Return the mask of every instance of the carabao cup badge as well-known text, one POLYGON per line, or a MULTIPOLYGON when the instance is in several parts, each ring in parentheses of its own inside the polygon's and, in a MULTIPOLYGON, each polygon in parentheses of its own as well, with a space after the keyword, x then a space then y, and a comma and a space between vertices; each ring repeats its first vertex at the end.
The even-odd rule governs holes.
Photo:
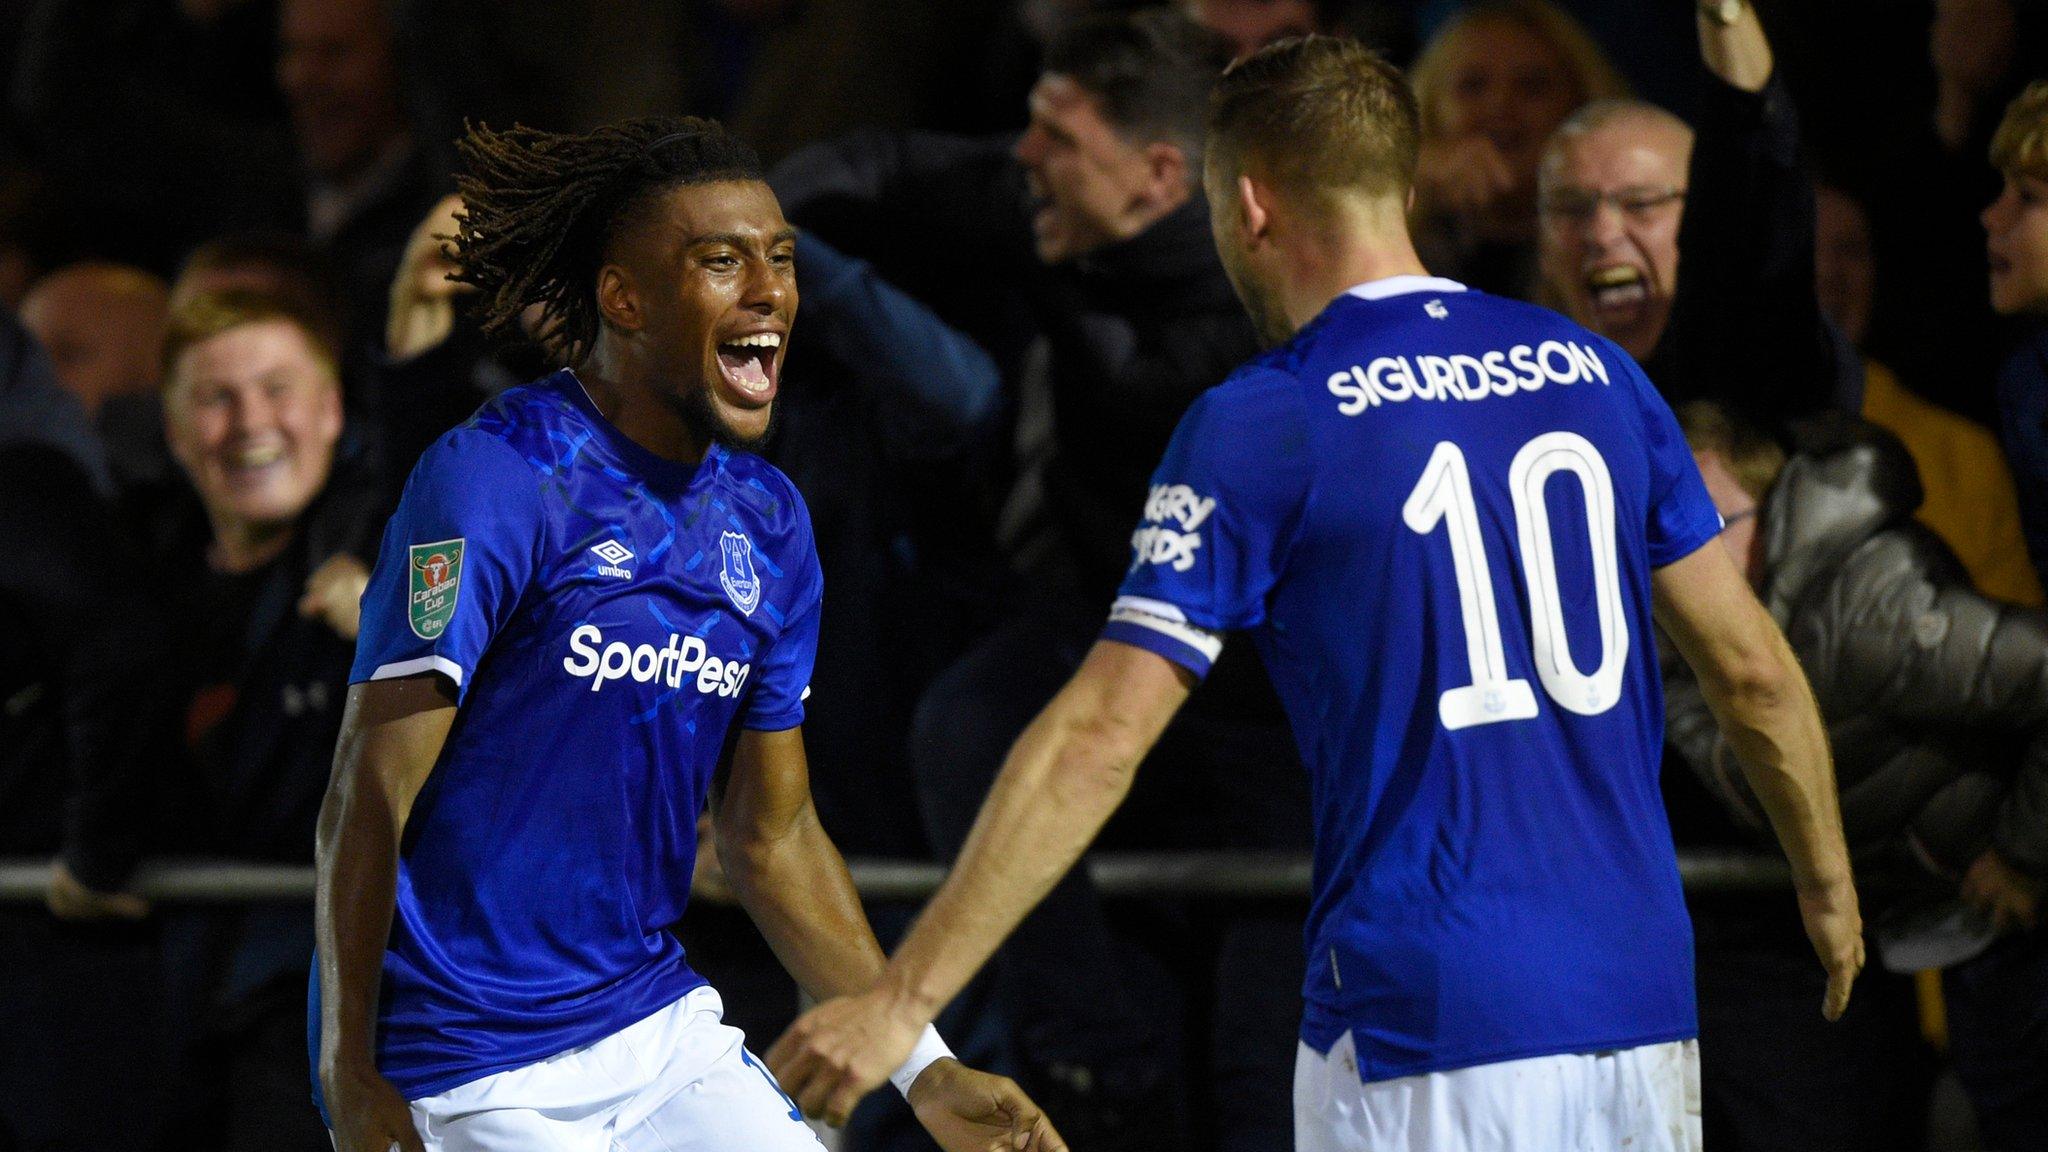
POLYGON ((465 539, 458 538, 434 543, 411 545, 409 552, 409 623, 413 632, 422 639, 433 640, 443 633, 455 612, 460 586, 465 539))

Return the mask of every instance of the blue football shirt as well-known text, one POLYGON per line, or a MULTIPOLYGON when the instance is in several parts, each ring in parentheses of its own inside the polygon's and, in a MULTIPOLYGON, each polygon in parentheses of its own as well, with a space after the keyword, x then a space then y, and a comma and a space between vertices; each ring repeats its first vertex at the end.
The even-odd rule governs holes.
MULTIPOLYGON (((436 672, 454 683, 461 703, 443 751, 411 811, 401 848, 395 910, 384 967, 376 1052, 379 1070, 411 1099, 599 1040, 702 985, 668 928, 683 916, 697 846, 696 822, 725 744, 737 727, 780 731, 800 724, 817 641, 822 584, 807 513, 794 485, 761 458, 714 446, 695 467, 657 458, 610 426, 569 371, 500 395, 423 454, 388 525, 368 588, 352 681, 436 672)), ((320 993, 315 973, 310 1026, 317 1061, 320 993)))
POLYGON ((1251 361, 1189 409, 1158 470, 1134 542, 1134 562, 1104 633, 1204 674, 1228 629, 1249 629, 1288 713, 1312 781, 1316 836, 1303 1039, 1321 1053, 1351 1031, 1366 1081, 1541 1055, 1623 1048, 1695 1035, 1691 932, 1658 783, 1663 711, 1652 625, 1650 573, 1712 541, 1721 526, 1670 411, 1631 359, 1614 345, 1551 312, 1428 277, 1399 277, 1354 288, 1283 345, 1251 361))

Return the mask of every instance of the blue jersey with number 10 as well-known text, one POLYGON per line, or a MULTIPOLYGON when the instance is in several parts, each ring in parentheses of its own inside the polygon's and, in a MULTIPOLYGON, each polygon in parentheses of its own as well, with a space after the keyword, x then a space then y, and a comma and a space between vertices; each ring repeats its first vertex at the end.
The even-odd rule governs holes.
POLYGON ((1695 1035, 1691 932, 1658 785, 1663 710, 1652 627, 1650 572, 1712 541, 1721 526, 1669 409, 1623 351, 1554 313, 1426 277, 1402 277, 1354 288, 1283 345, 1247 364, 1188 411, 1158 471, 1134 543, 1135 560, 1105 633, 1204 674, 1226 629, 1250 629, 1288 712, 1312 780, 1317 831, 1303 1040, 1321 1052, 1350 1030, 1366 1081, 1541 1055, 1632 1047, 1695 1035))

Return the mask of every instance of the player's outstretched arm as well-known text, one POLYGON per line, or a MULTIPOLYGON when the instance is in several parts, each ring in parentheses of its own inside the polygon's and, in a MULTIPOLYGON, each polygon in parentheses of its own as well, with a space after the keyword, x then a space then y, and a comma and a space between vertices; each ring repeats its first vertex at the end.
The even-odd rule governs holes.
POLYGON ((395 1144, 404 1152, 422 1152, 406 1101, 379 1072, 373 1059, 378 990, 395 898, 398 848, 410 808, 440 753, 457 710, 444 679, 432 674, 358 684, 350 689, 330 783, 319 818, 316 837, 316 939, 322 1014, 318 1070, 338 1152, 385 1152, 395 1144))
POLYGON ((1710 544, 1653 574, 1656 618, 1698 677, 1701 690, 1735 752, 1791 863, 1800 910, 1810 938, 1830 977, 1822 1012, 1830 1020, 1840 1017, 1865 958, 1859 908, 1841 822, 1835 781, 1823 726, 1808 683, 1788 645, 1723 548, 1710 544))
POLYGON ((712 803, 718 855, 730 887, 788 971, 809 995, 821 999, 864 988, 881 969, 883 958, 842 859, 819 822, 813 805, 801 727, 778 731, 741 730, 712 803))
POLYGON ((1128 791, 1137 766, 1190 692, 1189 675, 1150 651, 1112 641, 1098 642, 1075 675, 1014 745, 952 872, 873 987, 858 995, 822 1004, 796 1022, 768 1053, 770 1067, 799 1102, 841 1116, 906 1056, 920 1030, 951 1000, 1028 912, 1074 864, 1128 791))
MULTIPOLYGON (((809 786, 807 760, 799 727, 780 731, 742 730, 714 798, 713 826, 723 871, 732 890, 792 976, 811 996, 822 1000, 862 990, 876 982, 884 960, 842 858, 818 821, 809 786)), ((922 1123, 947 1152, 980 1152, 992 1148, 1063 1152, 1065 1147, 1039 1109, 1013 1082, 965 1067, 949 1057, 928 1065, 908 1087, 907 1098, 922 1123)), ((858 1096, 836 1110, 790 1090, 806 1114, 842 1125, 858 1096)), ((882 1069, 885 1076, 903 1064, 912 1047, 909 1043, 882 1069)), ((911 1030, 912 1043, 928 1021, 919 1021, 911 1030)))

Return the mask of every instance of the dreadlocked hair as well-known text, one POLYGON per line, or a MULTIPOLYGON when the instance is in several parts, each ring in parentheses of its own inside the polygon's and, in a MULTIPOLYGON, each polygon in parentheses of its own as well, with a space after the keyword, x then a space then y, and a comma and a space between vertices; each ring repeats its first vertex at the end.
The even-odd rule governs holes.
POLYGON ((614 236, 662 193, 686 185, 764 178, 755 152, 714 121, 692 117, 645 117, 602 127, 588 133, 555 133, 519 126, 503 132, 472 124, 456 146, 465 171, 456 180, 465 207, 457 216, 456 257, 461 269, 450 278, 479 289, 478 318, 487 335, 516 338, 522 311, 540 305, 542 341, 573 366, 586 359, 601 329, 594 284, 614 236))

